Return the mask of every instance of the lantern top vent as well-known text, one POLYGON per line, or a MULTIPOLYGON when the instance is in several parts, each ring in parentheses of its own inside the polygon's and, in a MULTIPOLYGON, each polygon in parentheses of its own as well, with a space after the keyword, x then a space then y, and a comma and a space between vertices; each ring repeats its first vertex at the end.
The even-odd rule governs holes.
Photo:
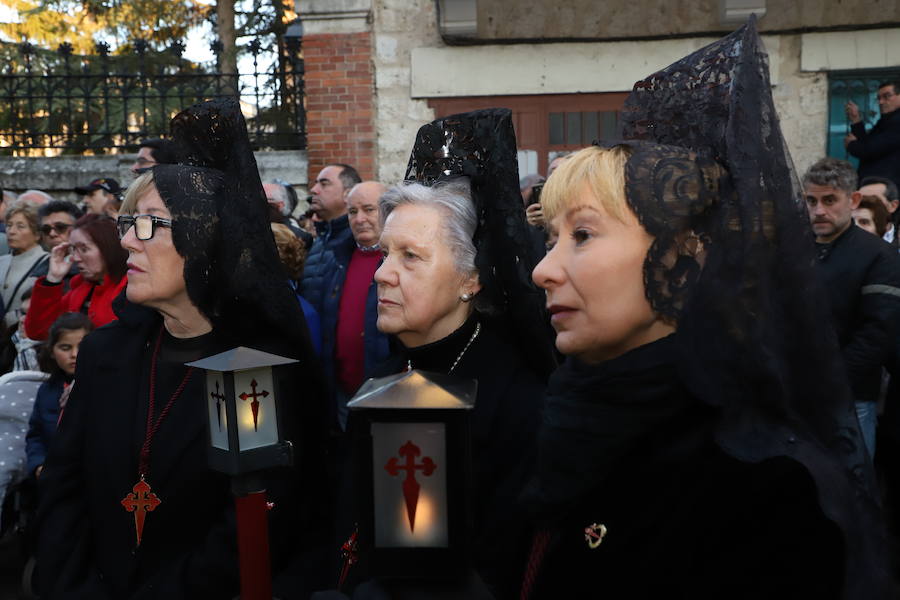
POLYGON ((468 410, 474 407, 478 381, 462 379, 449 375, 415 370, 366 381, 347 406, 352 409, 463 409, 468 410))
POLYGON ((293 359, 241 346, 212 356, 188 363, 185 365, 215 371, 240 371, 258 368, 285 365, 300 362, 293 359))

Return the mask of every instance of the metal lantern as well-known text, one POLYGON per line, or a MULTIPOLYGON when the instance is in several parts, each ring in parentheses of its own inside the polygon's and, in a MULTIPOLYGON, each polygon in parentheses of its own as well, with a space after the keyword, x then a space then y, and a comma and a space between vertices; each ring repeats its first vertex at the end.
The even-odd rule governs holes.
POLYGON ((209 464, 215 470, 234 476, 278 466, 289 466, 292 461, 291 441, 281 440, 281 428, 279 422, 279 401, 287 395, 284 389, 287 374, 282 371, 298 361, 245 347, 238 347, 187 365, 206 370, 205 395, 208 408, 209 464))
POLYGON ((424 577, 461 572, 467 566, 469 522, 470 447, 469 416, 475 402, 477 381, 414 370, 405 373, 366 382, 348 405, 353 414, 356 449, 354 454, 363 501, 360 522, 360 546, 369 558, 373 575, 389 577, 424 577))

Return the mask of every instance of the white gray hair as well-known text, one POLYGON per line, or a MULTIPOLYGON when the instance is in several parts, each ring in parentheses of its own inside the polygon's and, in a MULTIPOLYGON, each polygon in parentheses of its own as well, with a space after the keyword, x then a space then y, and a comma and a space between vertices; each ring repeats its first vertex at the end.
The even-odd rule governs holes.
POLYGON ((475 260, 476 252, 473 239, 477 225, 477 217, 468 181, 463 178, 451 181, 436 183, 430 187, 415 182, 392 186, 382 196, 379 202, 382 229, 388 217, 395 208, 402 205, 430 206, 437 209, 446 217, 442 222, 445 233, 445 240, 452 253, 457 271, 461 274, 468 275, 476 272, 475 260))

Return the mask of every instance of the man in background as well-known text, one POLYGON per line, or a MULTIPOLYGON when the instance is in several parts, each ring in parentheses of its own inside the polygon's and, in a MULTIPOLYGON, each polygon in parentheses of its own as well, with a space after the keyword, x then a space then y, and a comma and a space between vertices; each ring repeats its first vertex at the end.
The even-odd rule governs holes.
POLYGON ((83 197, 83 202, 85 206, 85 212, 94 214, 109 215, 109 206, 115 209, 116 214, 121 203, 122 195, 122 190, 117 181, 112 178, 96 178, 86 185, 74 188, 75 192, 83 197))
POLYGON ((851 133, 845 137, 845 147, 850 154, 859 159, 858 177, 862 179, 871 176, 885 177, 897 184, 900 180, 900 115, 900 82, 890 81, 881 84, 877 92, 877 99, 881 116, 874 126, 867 131, 858 107, 854 102, 850 101, 845 105, 845 112, 851 124, 851 133))
POLYGON ((176 158, 173 145, 171 141, 160 138, 148 138, 140 142, 138 154, 135 161, 130 168, 131 172, 137 176, 158 164, 175 164, 176 158))
POLYGON ((813 165, 803 177, 804 194, 811 224, 816 237, 817 265, 832 315, 832 324, 836 333, 856 405, 857 415, 869 455, 874 456, 877 418, 876 409, 882 381, 882 366, 887 365, 894 349, 898 322, 900 318, 900 255, 881 239, 853 225, 852 212, 859 204, 862 195, 856 189, 856 173, 849 162, 832 158, 824 158, 813 165))
POLYGON ((59 200, 54 200, 43 205, 38 209, 39 225, 42 245, 48 252, 60 244, 68 242, 70 232, 76 220, 82 216, 81 210, 71 202, 59 200))

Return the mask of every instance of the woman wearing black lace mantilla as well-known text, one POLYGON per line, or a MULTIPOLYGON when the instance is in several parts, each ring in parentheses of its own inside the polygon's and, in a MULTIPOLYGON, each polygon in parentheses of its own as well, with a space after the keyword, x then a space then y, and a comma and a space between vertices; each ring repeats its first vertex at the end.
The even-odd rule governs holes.
MULTIPOLYGON (((473 496, 472 566, 498 598, 516 595, 529 535, 516 502, 533 468, 534 436, 538 425, 546 377, 553 367, 551 332, 546 326, 542 295, 530 280, 530 271, 537 261, 531 250, 518 181, 515 138, 509 109, 490 109, 446 117, 423 126, 418 132, 404 182, 383 195, 380 204, 384 224, 380 242, 384 259, 374 277, 378 285, 378 329, 397 337, 396 355, 375 371, 378 377, 413 369, 445 374, 479 382, 472 418, 473 496)), ((435 593, 452 594, 450 583, 396 582, 385 584, 399 598, 413 590, 423 598, 435 593)))
POLYGON ((239 592, 235 516, 229 477, 208 469, 203 375, 184 364, 241 345, 300 359, 289 385, 296 391, 284 405, 284 437, 295 442, 299 461, 294 468, 271 471, 263 476, 272 509, 268 512, 273 570, 276 574, 303 545, 318 542, 310 523, 323 520, 315 511, 315 496, 299 480, 320 481, 315 469, 325 461, 317 453, 325 419, 321 381, 303 316, 281 268, 268 221, 267 204, 237 102, 226 100, 198 104, 177 115, 171 124, 180 164, 159 165, 137 179, 130 187, 117 223, 122 245, 129 253, 126 295, 116 300, 117 321, 90 334, 82 344, 73 389, 42 472, 38 564, 42 598, 144 599, 232 598, 239 592), (141 489, 148 508, 133 503, 141 489))
POLYGON ((525 496, 537 526, 520 597, 557 599, 564 588, 580 599, 890 598, 882 532, 872 480, 836 342, 812 272, 813 245, 772 103, 766 58, 752 24, 635 85, 624 109, 624 141, 584 149, 569 158, 548 180, 541 197, 552 246, 532 277, 545 290, 558 349, 569 358, 550 380, 538 451, 537 477, 525 496))

